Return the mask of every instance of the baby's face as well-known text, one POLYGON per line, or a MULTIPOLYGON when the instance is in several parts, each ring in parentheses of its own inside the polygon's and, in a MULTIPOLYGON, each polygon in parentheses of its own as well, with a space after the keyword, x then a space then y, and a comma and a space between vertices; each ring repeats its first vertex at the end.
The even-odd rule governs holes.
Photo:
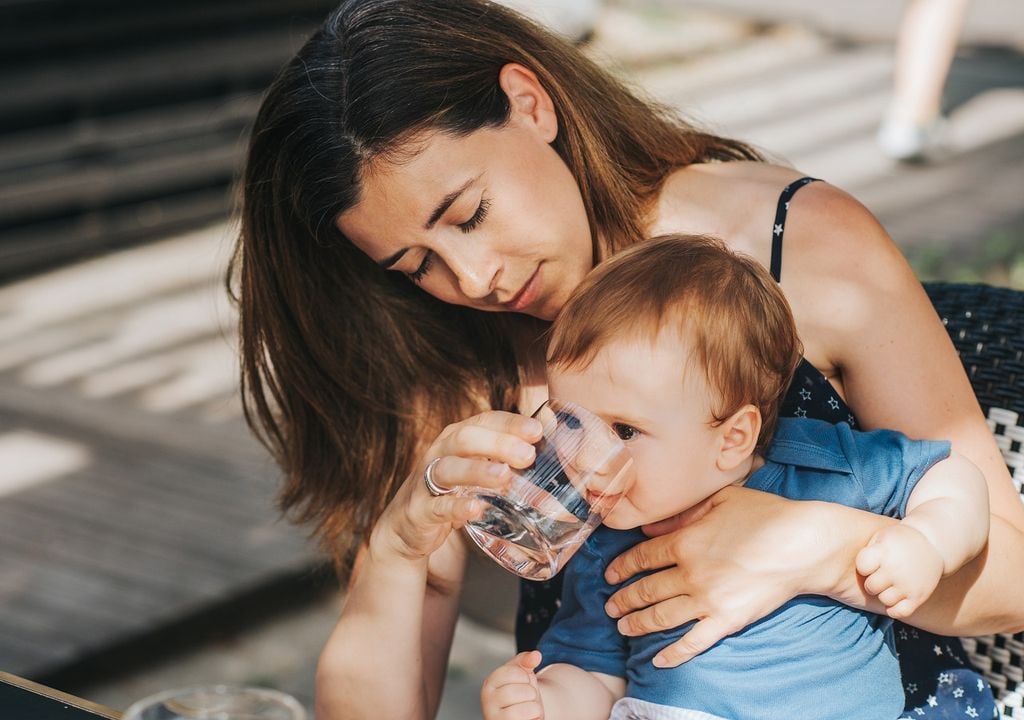
POLYGON ((575 402, 590 410, 610 425, 625 443, 633 458, 635 475, 633 485, 603 521, 611 528, 628 529, 670 517, 694 505, 728 484, 716 466, 718 436, 712 424, 711 396, 702 370, 687 362, 688 350, 675 334, 662 333, 654 340, 616 340, 602 349, 587 368, 569 370, 552 366, 547 369, 550 397, 575 402))

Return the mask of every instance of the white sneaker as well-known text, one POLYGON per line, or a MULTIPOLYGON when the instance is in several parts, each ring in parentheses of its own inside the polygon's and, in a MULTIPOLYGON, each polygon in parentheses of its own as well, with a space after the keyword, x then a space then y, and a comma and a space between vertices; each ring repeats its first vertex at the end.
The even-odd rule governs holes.
POLYGON ((888 119, 883 122, 877 133, 876 142, 883 154, 897 161, 911 163, 922 163, 939 159, 947 149, 945 141, 946 121, 940 117, 922 126, 913 122, 888 119))

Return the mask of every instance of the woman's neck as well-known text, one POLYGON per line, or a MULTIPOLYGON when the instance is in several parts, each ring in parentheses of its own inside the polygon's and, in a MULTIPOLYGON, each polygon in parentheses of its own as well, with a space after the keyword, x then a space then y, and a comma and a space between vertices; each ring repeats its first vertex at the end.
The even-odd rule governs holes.
POLYGON ((704 234, 727 238, 735 236, 737 230, 736 215, 727 211, 722 198, 735 193, 723 187, 717 171, 718 165, 697 164, 678 169, 669 176, 664 185, 653 212, 649 229, 651 236, 675 233, 704 234))

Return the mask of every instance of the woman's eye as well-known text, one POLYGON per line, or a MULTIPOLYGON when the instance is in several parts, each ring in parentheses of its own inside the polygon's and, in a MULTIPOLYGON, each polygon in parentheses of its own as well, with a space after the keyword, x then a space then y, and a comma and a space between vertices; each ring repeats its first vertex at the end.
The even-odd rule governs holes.
POLYGON ((486 198, 482 198, 476 210, 471 218, 465 222, 458 224, 459 229, 465 233, 469 233, 482 223, 486 217, 490 206, 490 200, 486 198))
POLYGON ((612 427, 616 434, 624 441, 632 440, 640 434, 640 431, 633 427, 632 426, 620 423, 615 423, 612 427))
POLYGON ((556 412, 556 417, 559 423, 563 424, 569 429, 574 430, 578 430, 582 428, 582 421, 571 413, 563 410, 556 412))
POLYGON ((424 256, 419 266, 415 271, 407 273, 405 275, 415 282, 419 282, 428 271, 432 263, 433 257, 433 251, 428 251, 424 256))

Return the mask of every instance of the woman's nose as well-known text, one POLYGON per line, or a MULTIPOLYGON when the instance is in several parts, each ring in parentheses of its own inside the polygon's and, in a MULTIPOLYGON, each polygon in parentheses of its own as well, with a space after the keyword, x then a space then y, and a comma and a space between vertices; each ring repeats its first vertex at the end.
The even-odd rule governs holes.
POLYGON ((477 300, 485 298, 495 290, 500 273, 501 261, 497 254, 478 247, 475 251, 450 252, 449 267, 456 278, 460 290, 466 297, 477 300))

